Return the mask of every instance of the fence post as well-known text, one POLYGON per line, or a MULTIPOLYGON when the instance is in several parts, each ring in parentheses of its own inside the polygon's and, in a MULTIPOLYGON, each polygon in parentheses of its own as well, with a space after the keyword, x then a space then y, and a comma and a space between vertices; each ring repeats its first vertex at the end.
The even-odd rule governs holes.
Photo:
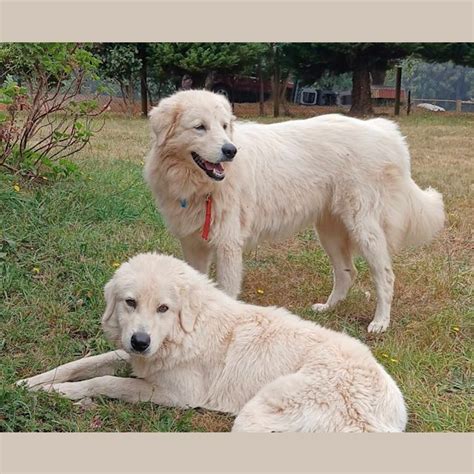
POLYGON ((456 102, 456 112, 461 112, 462 110, 462 101, 459 99, 457 99, 456 102))
POLYGON ((402 68, 399 66, 397 66, 396 71, 396 89, 395 104, 394 113, 397 117, 399 115, 400 109, 401 86, 401 76, 402 68))
POLYGON ((411 110, 411 90, 408 90, 407 97, 407 115, 409 115, 411 110))
POLYGON ((138 49, 139 59, 141 60, 140 73, 140 86, 141 104, 142 116, 147 118, 148 114, 148 99, 147 92, 148 94, 147 79, 147 58, 146 43, 138 43, 138 49))

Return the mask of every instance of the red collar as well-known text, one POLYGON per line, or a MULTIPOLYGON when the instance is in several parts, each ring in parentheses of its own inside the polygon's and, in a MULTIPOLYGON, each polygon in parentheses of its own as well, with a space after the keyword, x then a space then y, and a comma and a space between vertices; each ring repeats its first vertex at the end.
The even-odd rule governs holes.
POLYGON ((202 231, 202 238, 207 241, 209 237, 209 235, 211 224, 212 199, 212 195, 208 194, 206 197, 206 205, 205 220, 204 225, 202 231))

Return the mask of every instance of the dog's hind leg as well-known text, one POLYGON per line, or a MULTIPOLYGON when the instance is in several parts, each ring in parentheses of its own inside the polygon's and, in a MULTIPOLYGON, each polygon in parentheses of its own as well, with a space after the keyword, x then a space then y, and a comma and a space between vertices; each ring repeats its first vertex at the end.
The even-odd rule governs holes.
POLYGON ((115 370, 123 363, 129 361, 129 356, 124 350, 117 350, 94 356, 87 357, 67 363, 44 373, 16 382, 17 385, 25 385, 29 388, 35 390, 47 385, 64 382, 82 380, 100 376, 114 374, 115 370))
POLYGON ((360 421, 358 412, 353 417, 345 405, 346 400, 333 390, 324 391, 321 387, 327 387, 332 383, 325 375, 315 378, 309 378, 307 374, 299 372, 280 377, 266 385, 251 399, 244 405, 235 420, 232 428, 233 432, 354 432, 367 431, 360 421))
POLYGON ((353 264, 351 242, 346 228, 340 220, 330 215, 317 224, 317 230, 320 242, 330 259, 333 269, 333 289, 326 303, 319 303, 312 306, 313 310, 320 312, 331 308, 345 298, 356 277, 357 272, 353 264))
MULTIPOLYGON (((260 389, 255 396, 246 403, 241 410, 235 420, 232 429, 233 432, 289 432, 302 431, 298 418, 300 416, 291 416, 291 408, 289 405, 289 395, 299 391, 305 385, 302 376, 295 374, 282 376, 260 389)), ((301 405, 299 409, 304 409, 301 405)))
POLYGON ((363 256, 367 261, 373 276, 376 289, 377 299, 377 303, 375 315, 373 320, 368 327, 368 331, 378 333, 386 330, 390 321, 390 313, 394 287, 394 277, 390 255, 385 234, 380 224, 373 219, 368 218, 357 222, 357 226, 352 229, 354 239, 363 256))

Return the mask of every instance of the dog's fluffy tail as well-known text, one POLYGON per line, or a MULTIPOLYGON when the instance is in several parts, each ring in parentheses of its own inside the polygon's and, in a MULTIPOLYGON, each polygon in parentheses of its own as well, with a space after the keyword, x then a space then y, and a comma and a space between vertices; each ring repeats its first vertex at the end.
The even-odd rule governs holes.
POLYGON ((417 246, 430 242, 439 231, 444 227, 445 217, 443 199, 441 193, 430 187, 423 191, 411 178, 407 184, 405 199, 406 199, 405 215, 406 221, 405 235, 402 244, 404 246, 417 246))

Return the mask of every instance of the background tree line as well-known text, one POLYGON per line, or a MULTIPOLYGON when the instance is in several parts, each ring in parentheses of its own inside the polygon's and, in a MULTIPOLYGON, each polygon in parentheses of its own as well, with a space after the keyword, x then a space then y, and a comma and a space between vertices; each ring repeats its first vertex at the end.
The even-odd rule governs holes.
MULTIPOLYGON (((149 102, 155 103, 160 97, 180 88, 182 76, 189 75, 192 79, 193 87, 212 89, 215 73, 227 74, 252 75, 271 82, 275 116, 279 116, 281 104, 286 109, 285 94, 286 84, 291 76, 308 85, 320 81, 327 84, 333 82, 342 75, 351 79, 352 99, 351 113, 355 115, 365 115, 373 113, 370 86, 384 84, 387 71, 408 58, 413 62, 422 60, 435 63, 450 61, 454 64, 474 67, 474 45, 470 43, 139 43, 106 43, 94 46, 95 52, 102 58, 102 76, 119 85, 124 102, 134 101, 134 92, 141 83, 142 108, 145 115, 149 102)), ((465 94, 470 90, 470 77, 464 77, 465 84, 458 87, 458 93, 465 94)))
MULTIPOLYGON (((279 115, 281 106, 287 112, 285 90, 289 79, 299 80, 301 84, 310 85, 317 83, 327 87, 342 81, 352 88, 352 100, 351 113, 355 115, 366 115, 372 113, 371 93, 370 86, 384 84, 387 72, 396 64, 404 63, 407 74, 403 76, 404 84, 421 89, 422 83, 416 75, 424 73, 419 61, 442 63, 449 61, 457 65, 474 67, 474 44, 470 43, 102 43, 98 44, 81 45, 81 49, 89 52, 100 61, 96 71, 100 83, 107 82, 116 95, 121 95, 127 110, 132 110, 135 100, 141 98, 143 114, 162 97, 181 87, 181 81, 184 75, 191 76, 193 88, 213 88, 215 74, 240 75, 250 75, 271 83, 274 106, 274 115, 279 115)), ((469 74, 457 79, 457 95, 465 96, 471 89, 472 78, 469 74)), ((0 82, 8 73, 9 67, 2 67, 2 50, 8 50, 9 45, 0 45, 0 82)), ((451 76, 448 72, 441 80, 449 84, 451 76)), ((17 49, 26 48, 29 45, 16 45, 17 49)), ((424 96, 431 90, 428 86, 423 91, 424 96)), ((458 77, 459 69, 453 72, 458 77)), ((422 81, 427 84, 434 80, 422 81)), ((54 55, 49 59, 54 62, 54 55)))
MULTIPOLYGON (((278 116, 281 109, 288 114, 286 89, 290 79, 309 85, 318 82, 327 86, 341 80, 352 86, 352 102, 350 113, 357 115, 372 114, 371 84, 383 84, 395 64, 403 64, 406 71, 405 84, 418 88, 429 97, 435 87, 444 86, 448 96, 454 93, 457 98, 464 98, 474 90, 472 72, 453 65, 474 66, 474 44, 468 43, 113 43, 88 44, 68 43, 14 44, 2 43, 0 47, 0 167, 35 178, 69 174, 76 168, 67 158, 84 147, 101 126, 97 118, 108 108, 103 96, 120 95, 129 111, 134 108, 136 98, 140 97, 142 113, 146 116, 150 106, 156 104, 159 99, 184 86, 183 77, 195 88, 213 89, 217 74, 257 76, 260 84, 271 83, 274 116, 278 116), (432 74, 422 67, 421 60, 435 63, 451 61, 451 70, 446 73, 441 69, 432 74)), ((261 112, 263 113, 263 91, 260 87, 261 112)))

